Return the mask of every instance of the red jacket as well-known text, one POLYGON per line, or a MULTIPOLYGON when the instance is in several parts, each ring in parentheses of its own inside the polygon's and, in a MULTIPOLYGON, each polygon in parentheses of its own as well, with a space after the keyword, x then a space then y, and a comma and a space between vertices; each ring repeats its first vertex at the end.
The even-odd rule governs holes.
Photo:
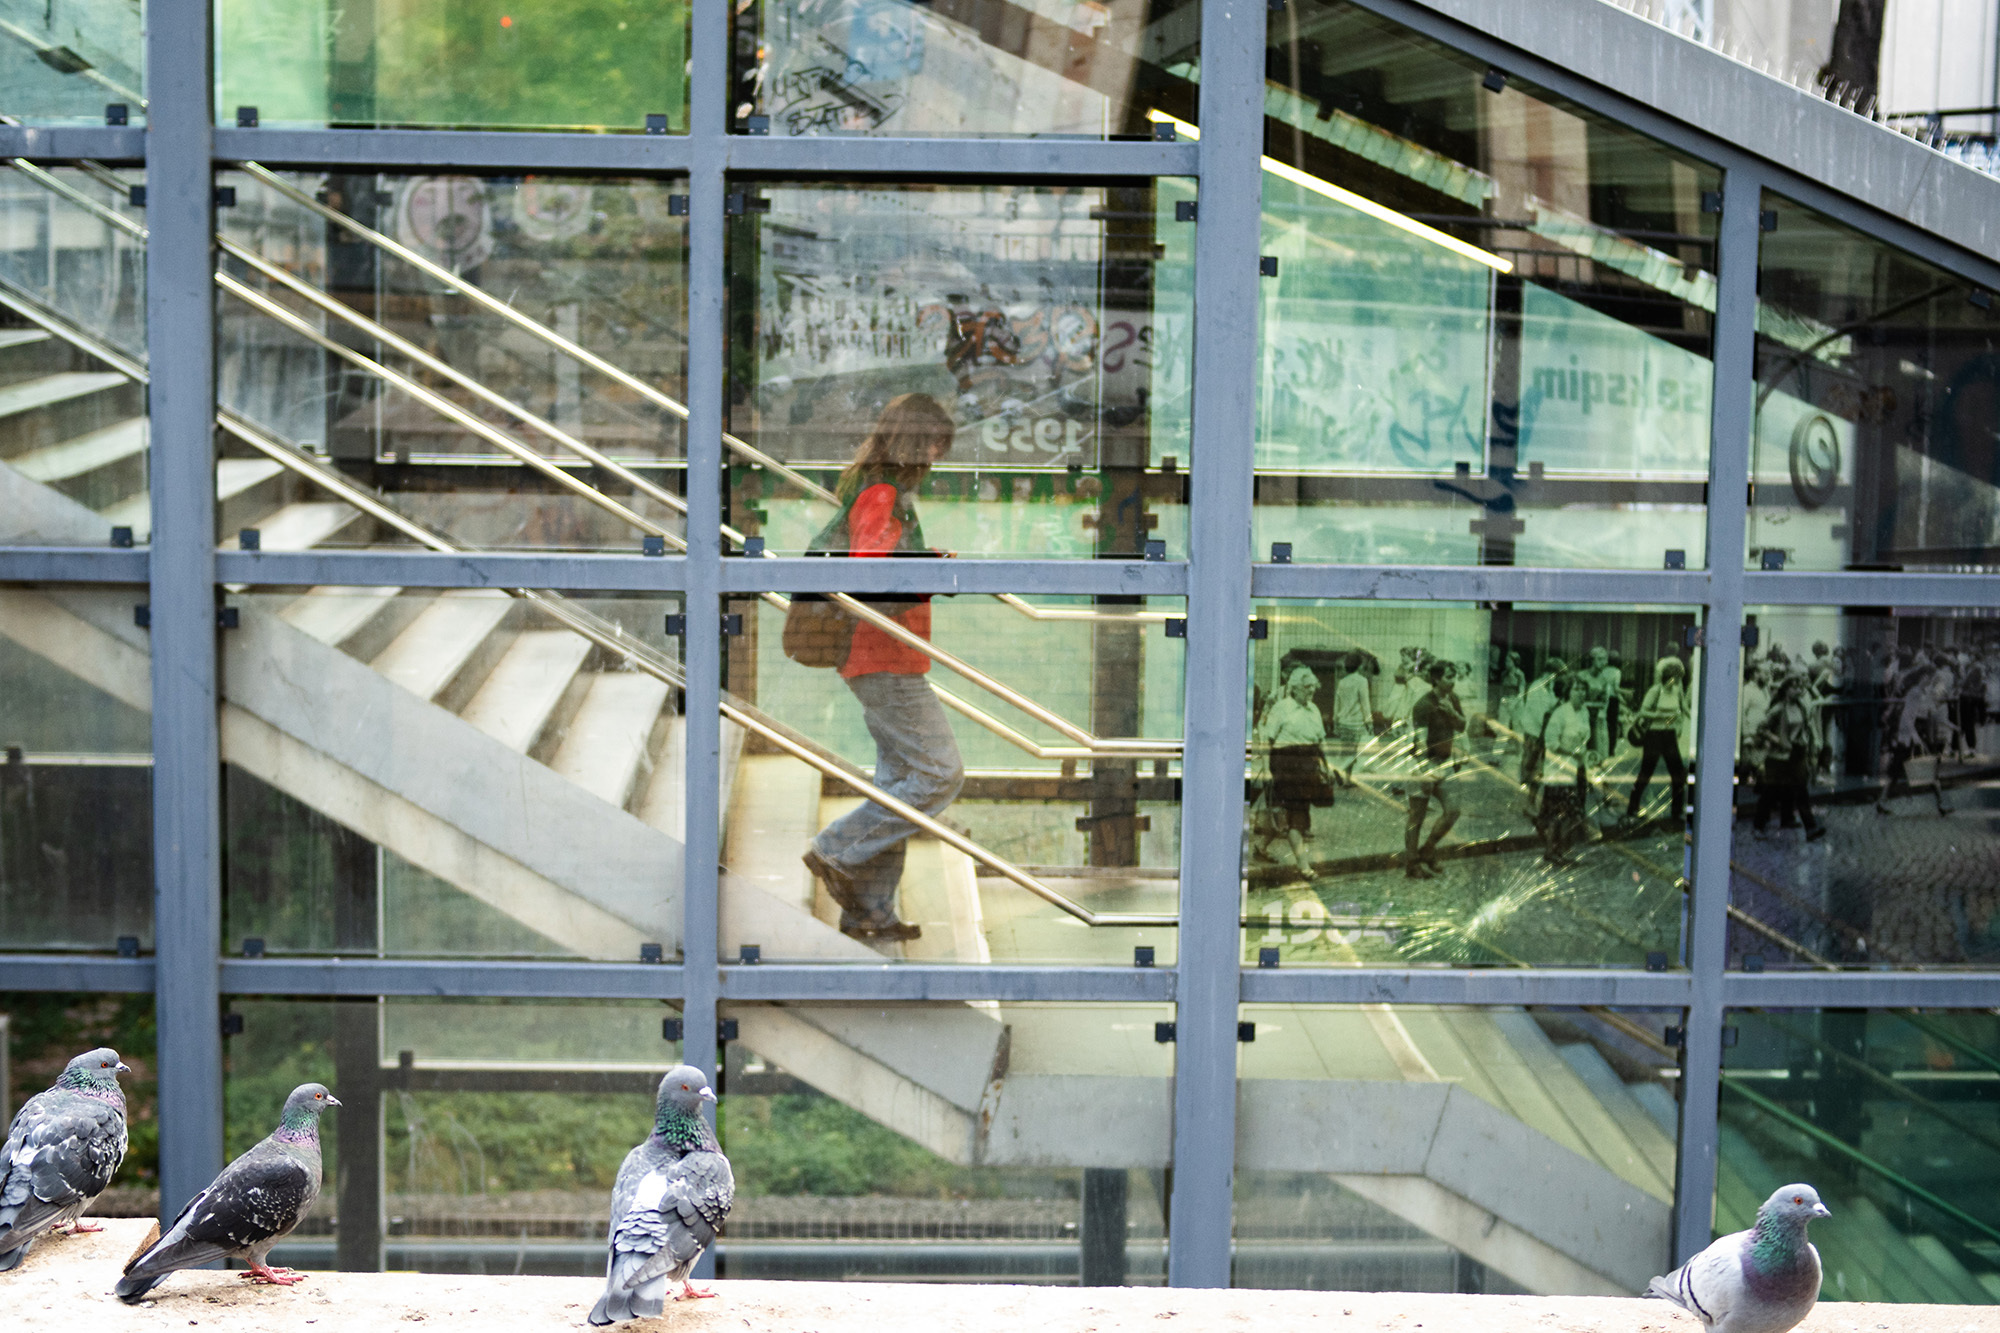
MULTIPOLYGON (((848 552, 853 557, 885 557, 899 550, 904 537, 904 525, 896 512, 898 494, 896 486, 880 481, 863 489, 847 512, 848 552)), ((923 674, 930 670, 931 658, 898 641, 876 626, 864 621, 856 624, 847 658, 839 673, 844 678, 878 673, 923 674)), ((931 608, 928 598, 897 610, 881 606, 876 607, 922 639, 929 641, 931 630, 931 608)))

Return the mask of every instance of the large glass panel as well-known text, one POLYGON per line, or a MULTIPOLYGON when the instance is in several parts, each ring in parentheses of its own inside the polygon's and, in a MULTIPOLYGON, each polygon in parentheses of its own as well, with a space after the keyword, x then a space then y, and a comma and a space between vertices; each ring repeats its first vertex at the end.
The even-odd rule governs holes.
POLYGON ((1049 186, 768 186, 752 196, 731 236, 730 521, 776 554, 848 549, 839 518, 863 484, 886 479, 923 512, 931 545, 960 556, 1079 557, 1184 556, 1190 402, 1193 224, 1176 220, 1176 204, 1192 204, 1192 182, 1167 180, 1049 186), (796 469, 781 473, 745 444, 796 469))
POLYGON ((1730 1018, 1736 1042, 1725 1049, 1720 1097, 1721 1129, 1714 1225, 1719 1235, 1751 1227, 1757 1207, 1779 1187, 1800 1180, 1814 1185, 1833 1215, 1811 1229, 1824 1268, 1820 1299, 1943 1304, 2000 1304, 2000 1214, 1994 1184, 2000 1173, 2000 1021, 1990 1012, 1808 1010, 1736 1012, 1730 1018))
POLYGON ((154 997, 149 993, 130 994, 0 991, 0 1123, 8 1123, 28 1098, 52 1087, 71 1058, 103 1045, 116 1050, 132 1071, 118 1078, 126 1100, 128 1153, 108 1186, 89 1206, 88 1218, 158 1216, 159 1143, 156 1078, 154 997))
POLYGON ((1170 1005, 1047 1005, 979 1002, 947 1005, 725 1005, 739 1035, 727 1044, 718 1123, 738 1192, 717 1256, 718 1275, 734 1279, 973 1281, 1094 1285, 1164 1285, 1174 1046, 1157 1041, 1157 1025, 1172 1019, 1170 1005))
POLYGON ((234 1155, 272 1131, 287 1093, 311 1080, 330 1087, 343 1106, 321 1120, 325 1190, 303 1223, 273 1252, 272 1263, 302 1268, 602 1276, 611 1188, 623 1156, 650 1131, 657 1082, 681 1055, 662 1020, 672 1012, 655 1002, 337 1000, 238 998, 228 1004, 242 1028, 225 1043, 225 1146, 234 1155))
POLYGON ((1732 965, 1762 968, 1993 966, 2000 962, 2000 904, 1992 892, 2000 874, 2000 830, 1994 819, 2000 748, 2000 621, 1991 610, 1891 614, 1886 609, 1751 607, 1758 645, 1746 651, 1739 706, 1730 924, 1732 965))
POLYGON ((1671 1265, 1678 1068, 1661 1035, 1679 1012, 1383 1006, 1244 1006, 1241 1016, 1255 1026, 1240 1049, 1232 1283, 1237 1287, 1629 1296, 1671 1265))
POLYGON ((778 136, 841 135, 1128 138, 1154 136, 1146 113, 1156 108, 1196 120, 1201 0, 765 0, 744 0, 735 7, 735 132, 778 136))
POLYGON ((1687 646, 1700 617, 1694 610, 1373 602, 1268 602, 1255 608, 1267 634, 1251 643, 1253 696, 1247 835, 1245 961, 1275 948, 1285 963, 1659 967, 1679 962, 1690 862, 1685 830, 1698 715, 1692 688, 1700 654, 1687 646))
POLYGON ((224 276, 219 278, 220 538, 229 546, 249 527, 265 549, 412 543, 437 548, 639 549, 650 539, 664 550, 680 548, 684 438, 686 222, 669 179, 278 174, 255 168, 222 176, 238 202, 221 212, 224 276))
POLYGON ((45 167, 18 160, 0 172, 0 489, 0 543, 101 545, 145 540, 149 531, 148 428, 145 406, 145 253, 143 211, 130 205, 130 193, 143 182, 143 173, 126 169, 45 167))
POLYGON ((1181 599, 1012 597, 788 599, 774 595, 730 603, 744 631, 728 640, 724 729, 721 942, 725 960, 755 945, 762 957, 876 964, 885 957, 927 963, 1130 962, 1142 946, 1163 966, 1175 956, 1185 641, 1167 634, 1181 599))
POLYGON ((1347 563, 1661 567, 1702 563, 1709 442, 1715 220, 1702 206, 1720 174, 1522 81, 1422 39, 1346 0, 1297 0, 1268 25, 1262 249, 1277 271, 1262 283, 1255 551, 1288 542, 1293 559, 1347 563))
POLYGON ((241 625, 224 637, 222 741, 227 861, 223 948, 227 951, 394 956, 474 955, 635 961, 650 944, 671 958, 679 948, 684 786, 678 641, 663 632, 677 601, 658 597, 572 597, 549 593, 323 588, 308 591, 262 590, 232 598, 241 625))
POLYGON ((143 0, 0 0, 0 117, 28 124, 143 124, 145 104, 145 8, 143 0))
POLYGON ((2000 452, 1995 449, 1995 423, 2000 417, 2000 314, 1989 291, 1775 194, 1765 194, 1766 221, 1776 225, 1761 236, 1756 351, 1756 423, 1747 553, 1752 566, 1825 570, 1851 568, 1992 568, 2000 563, 2000 452))
POLYGON ((62 949, 110 953, 150 948, 152 935, 151 742, 151 681, 147 634, 134 624, 134 607, 146 598, 142 588, 0 585, 0 949, 62 949))
POLYGON ((687 46, 690 5, 684 0, 636 6, 619 0, 507 0, 506 4, 472 5, 432 0, 221 0, 216 7, 216 113, 221 124, 237 124, 246 108, 260 125, 373 127, 385 126, 685 133, 687 128, 687 46))

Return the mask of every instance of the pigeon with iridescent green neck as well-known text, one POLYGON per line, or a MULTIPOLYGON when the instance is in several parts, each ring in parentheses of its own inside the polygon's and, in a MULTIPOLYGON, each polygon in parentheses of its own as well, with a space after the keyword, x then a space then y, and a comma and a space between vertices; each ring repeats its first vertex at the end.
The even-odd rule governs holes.
POLYGON ((113 1294, 133 1305, 169 1274, 227 1258, 244 1259, 249 1265, 242 1278, 286 1287, 302 1280, 304 1275, 264 1263, 271 1248, 295 1229, 319 1194, 322 1178, 319 1120, 325 1109, 341 1105, 323 1085, 311 1083, 296 1088, 286 1100, 278 1129, 227 1166, 209 1186, 188 1203, 161 1238, 129 1262, 113 1294))
POLYGON ((1675 1272, 1652 1280, 1645 1294, 1670 1301, 1693 1314, 1717 1333, 1785 1333, 1802 1321, 1814 1306, 1820 1289, 1822 1270, 1818 1252, 1806 1237, 1808 1222, 1831 1215, 1811 1185, 1793 1183, 1778 1190, 1759 1208, 1754 1228, 1719 1238, 1675 1272))
POLYGON ((116 1074, 129 1071, 115 1050, 100 1048, 73 1058, 53 1087, 28 1099, 14 1119, 0 1157, 0 1272, 12 1269, 24 1259, 39 1236, 59 1227, 98 1230, 77 1222, 91 1201, 109 1184, 127 1149, 125 1102, 116 1074))
POLYGON ((670 1070, 658 1087, 654 1131, 627 1155, 616 1180, 611 1212, 606 1290, 587 1318, 596 1325, 660 1315, 668 1284, 678 1281, 683 1285, 675 1299, 708 1297, 715 1293, 694 1288, 685 1280, 702 1253, 712 1242, 733 1201, 733 1173, 711 1129, 701 1117, 701 1106, 717 1101, 700 1070, 686 1064, 670 1070))

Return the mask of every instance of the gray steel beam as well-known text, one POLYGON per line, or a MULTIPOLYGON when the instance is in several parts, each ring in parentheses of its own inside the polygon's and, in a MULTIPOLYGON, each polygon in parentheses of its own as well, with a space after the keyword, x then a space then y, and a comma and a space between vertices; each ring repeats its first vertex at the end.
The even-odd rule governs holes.
POLYGON ((18 547, 10 549, 0 548, 0 582, 62 582, 143 584, 149 579, 149 554, 144 548, 120 549, 89 547, 18 547))
POLYGON ((1743 575, 1743 599, 1746 606, 1774 605, 1799 606, 1989 607, 2000 604, 2000 580, 1990 575, 1901 573, 1784 573, 1753 571, 1743 575))
POLYGON ((218 159, 300 167, 377 167, 385 170, 438 168, 686 174, 720 141, 722 169, 738 172, 823 178, 832 164, 843 174, 906 177, 958 176, 1135 177, 1195 174, 1195 144, 1042 139, 886 138, 767 138, 702 131, 689 135, 586 134, 456 130, 220 128, 214 132, 218 159))
POLYGON ((1252 590, 1255 597, 1537 602, 1541 601, 1695 605, 1706 600, 1711 586, 1708 573, 1697 571, 1572 570, 1502 566, 1433 567, 1259 564, 1252 571, 1252 590))
POLYGON ((143 994, 155 990, 156 968, 151 958, 132 959, 62 955, 0 954, 0 992, 20 991, 143 994))
POLYGON ((1173 1001, 1177 974, 1171 969, 1147 968, 978 966, 757 964, 724 966, 721 970, 721 997, 728 1001, 964 1001, 1144 1003, 1173 1001))
POLYGON ((737 558, 724 562, 721 586, 729 593, 839 591, 858 593, 926 592, 945 595, 963 593, 1002 593, 1064 595, 1185 595, 1188 584, 1188 567, 1180 562, 968 560, 832 560, 820 558, 737 558))
POLYGON ((1601 969, 1277 969, 1246 970, 1241 978, 1244 1003, 1295 1004, 1562 1005, 1583 1005, 1640 1008, 1680 1008, 1688 1004, 1693 981, 1687 972, 1652 973, 1601 969))
POLYGON ((941 176, 1131 177, 1196 175, 1198 151, 1194 143, 1148 142, 1110 142, 1082 139, 842 138, 832 143, 825 139, 737 136, 728 139, 729 167, 734 172, 823 178, 828 172, 905 178, 941 176))
POLYGON ((222 1044, 219 1028, 220 805, 213 458, 214 372, 210 78, 210 8, 206 0, 152 0, 146 25, 150 124, 146 134, 149 243, 147 282, 152 531, 150 559, 154 767, 153 830, 162 1218, 169 1218, 210 1180, 223 1161, 222 1044))
POLYGON ((672 964, 549 962, 466 960, 406 960, 362 958, 224 959, 220 968, 222 993, 235 995, 459 997, 617 999, 672 999, 682 994, 682 968, 672 964))
POLYGON ((557 133, 475 130, 224 128, 215 130, 215 153, 220 162, 253 161, 275 167, 405 170, 462 169, 470 170, 684 174, 691 163, 691 141, 684 135, 557 133))
MULTIPOLYGON (((146 159, 147 153, 146 129, 142 126, 28 126, 0 125, 0 158, 22 157, 44 161, 70 161, 85 159, 134 164, 146 159)), ((139 115, 139 107, 131 110, 139 115)))
POLYGON ((688 237, 688 399, 686 491, 687 513, 686 608, 691 626, 712 628, 685 635, 685 817, 682 900, 684 1059, 719 1079, 719 877, 721 638, 715 628, 721 611, 724 384, 726 373, 726 138, 731 61, 730 6, 711 4, 693 7, 690 40, 690 207, 688 237))
POLYGON ((646 557, 637 553, 581 554, 516 552, 442 553, 388 550, 308 551, 278 552, 220 552, 217 557, 217 578, 224 583, 270 586, 362 586, 508 588, 619 591, 678 591, 686 584, 685 561, 679 557, 646 557))
POLYGON ((1734 791, 1732 764, 1736 736, 1747 507, 1735 498, 1747 496, 1754 406, 1752 381, 1759 232, 1759 176, 1739 167, 1725 176, 1718 248, 1718 297, 1713 346, 1714 384, 1711 412, 1711 497, 1724 497, 1708 513, 1708 563, 1712 580, 1701 674, 1701 702, 1697 758, 1701 779, 1695 785, 1692 909, 1686 936, 1686 959, 1693 977, 1686 1012, 1674 1223, 1676 1263, 1684 1261, 1709 1244, 1719 1145, 1717 1124, 1734 791))
POLYGON ((2000 1006, 2000 972, 1904 972, 1859 970, 1846 972, 1727 973, 1722 992, 1727 1008, 1851 1008, 1992 1009, 2000 1006))
POLYGON ((1252 445, 1255 430, 1263 125, 1265 0, 1205 0, 1201 15, 1202 86, 1199 189, 1201 210, 1196 237, 1189 597, 1187 632, 1179 939, 1169 1280, 1174 1286, 1221 1287, 1230 1284, 1240 950, 1241 846, 1248 677, 1249 538, 1253 516, 1252 445))

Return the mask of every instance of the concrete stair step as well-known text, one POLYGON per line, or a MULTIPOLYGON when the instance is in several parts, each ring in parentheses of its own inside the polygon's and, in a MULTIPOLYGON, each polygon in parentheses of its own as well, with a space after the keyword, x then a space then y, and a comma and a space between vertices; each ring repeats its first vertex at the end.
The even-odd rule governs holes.
MULTIPOLYGON (((337 501, 300 501, 284 505, 256 522, 260 549, 268 551, 289 551, 310 549, 331 538, 363 517, 360 511, 337 501)), ((233 532, 220 543, 221 549, 236 550, 241 546, 240 532, 233 532)))
POLYGON ((558 773, 612 805, 623 808, 649 758, 653 730, 668 696, 668 685, 653 676, 635 672, 612 672, 595 674, 549 765, 558 773))
POLYGON ((512 610, 512 600, 505 593, 488 590, 446 592, 432 601, 370 664, 378 673, 423 699, 435 700, 465 671, 512 610))
POLYGON ((287 605, 279 612, 280 618, 321 642, 336 647, 344 646, 394 603, 399 589, 392 587, 365 587, 321 586, 309 590, 308 594, 287 605))
POLYGON ((89 372, 67 371, 52 374, 0 387, 0 420, 75 400, 110 389, 121 387, 131 382, 123 375, 115 372, 89 372))
POLYGON ((9 460, 9 465, 37 483, 56 485, 114 465, 145 452, 148 444, 148 423, 145 417, 132 417, 66 441, 25 452, 9 460))
POLYGON ((521 753, 527 753, 547 725, 591 649, 588 641, 569 630, 532 630, 521 633, 486 678, 460 716, 475 727, 521 753))

